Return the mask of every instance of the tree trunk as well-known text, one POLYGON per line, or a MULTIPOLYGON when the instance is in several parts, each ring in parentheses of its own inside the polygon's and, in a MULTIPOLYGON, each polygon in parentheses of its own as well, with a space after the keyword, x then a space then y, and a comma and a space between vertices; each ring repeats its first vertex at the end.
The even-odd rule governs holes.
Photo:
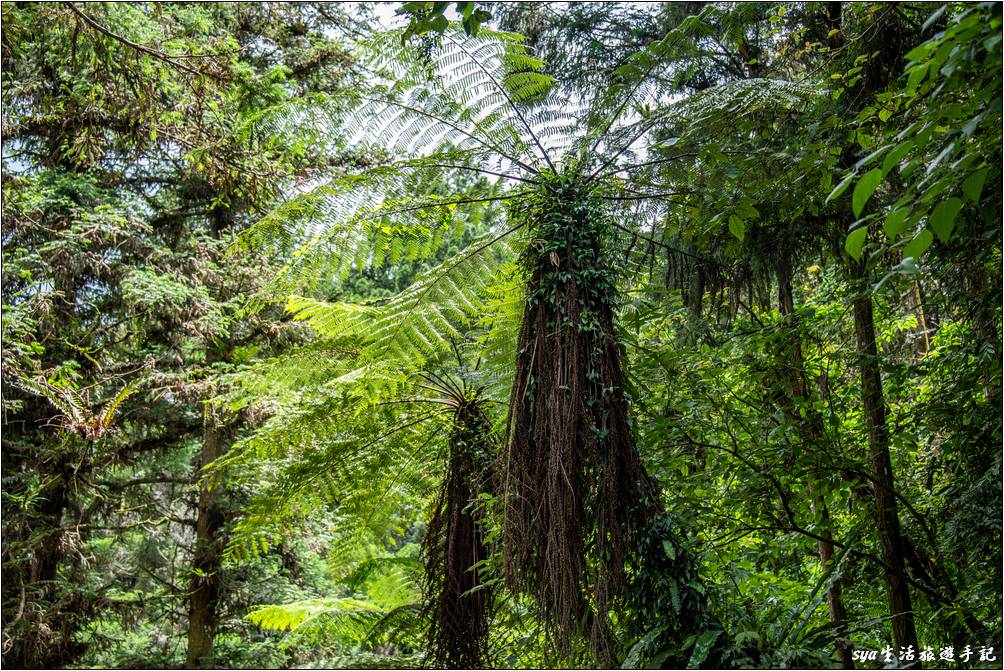
POLYGON ((932 333, 924 306, 924 298, 921 286, 919 280, 914 280, 914 291, 915 305, 914 310, 918 323, 917 330, 919 338, 916 350, 919 359, 926 355, 930 349, 930 337, 932 333))
MULTIPOLYGON (((776 270, 778 287, 779 310, 784 319, 785 328, 790 330, 791 337, 785 348, 786 358, 783 369, 786 375, 784 382, 793 407, 789 408, 789 415, 798 428, 802 440, 815 452, 818 448, 823 436, 823 423, 819 413, 809 407, 810 393, 806 380, 804 359, 794 306, 790 260, 784 256, 777 264, 776 270), (807 408, 805 417, 799 411, 799 405, 807 408)), ((846 669, 854 668, 850 645, 846 637, 847 612, 842 599, 842 587, 839 580, 834 580, 827 591, 827 602, 830 621, 834 624, 834 646, 840 667, 846 669)), ((832 538, 831 518, 823 496, 821 484, 814 478, 808 487, 820 537, 832 538)), ((817 547, 821 568, 828 576, 834 569, 834 544, 825 540, 818 540, 817 547)))
MULTIPOLYGON (((222 541, 219 533, 224 524, 224 514, 218 492, 206 485, 200 485, 196 514, 196 540, 190 587, 188 643, 185 668, 211 667, 213 643, 217 622, 217 611, 220 588, 221 551, 222 541)), ((207 408, 206 427, 204 431, 203 447, 194 477, 200 478, 201 469, 224 454, 231 438, 231 425, 227 418, 218 416, 207 408)), ((228 206, 218 205, 212 209, 209 219, 212 236, 218 240, 233 223, 233 212, 228 206)), ((206 365, 210 366, 215 362, 228 360, 232 350, 230 344, 208 346, 206 353, 206 365)))
MULTIPOLYGON (((848 619, 847 611, 842 599, 842 585, 840 580, 834 580, 827 592, 827 600, 829 619, 835 625, 834 634, 834 645, 838 662, 843 669, 853 669, 852 646, 846 636, 846 626, 848 619)), ((818 492, 812 491, 814 502, 813 508, 817 516, 817 523, 820 529, 820 535, 831 538, 831 521, 828 509, 818 492)), ((822 568, 827 575, 834 570, 833 558, 834 552, 834 543, 820 540, 817 543, 817 550, 822 568)), ((810 489, 815 490, 814 486, 810 489)))
POLYGON ((890 440, 876 343, 872 302, 867 280, 867 273, 864 262, 851 262, 851 278, 854 283, 855 297, 853 301, 854 323, 858 351, 863 407, 867 429, 872 478, 871 489, 875 502, 875 519, 879 540, 881 558, 886 565, 885 578, 894 642, 897 647, 917 646, 917 638, 908 584, 902 576, 904 568, 904 550, 898 514, 889 444, 890 440))
MULTIPOLYGON (((196 541, 190 590, 188 643, 186 662, 186 668, 212 667, 212 652, 217 616, 217 605, 220 588, 220 544, 219 532, 223 525, 224 517, 216 492, 203 484, 199 491, 196 525, 196 541)), ((225 452, 229 436, 226 429, 216 424, 213 418, 209 418, 204 434, 203 447, 199 464, 200 468, 220 457, 225 452)))

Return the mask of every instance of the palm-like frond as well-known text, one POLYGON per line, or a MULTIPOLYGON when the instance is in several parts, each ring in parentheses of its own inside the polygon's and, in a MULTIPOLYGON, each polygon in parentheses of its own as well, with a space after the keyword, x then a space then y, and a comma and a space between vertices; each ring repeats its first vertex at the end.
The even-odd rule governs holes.
POLYGON ((58 422, 67 432, 76 433, 88 440, 95 441, 105 436, 114 421, 117 410, 125 400, 137 390, 133 385, 126 385, 98 411, 94 412, 89 406, 89 393, 64 385, 54 385, 41 376, 32 378, 20 376, 11 379, 13 385, 27 392, 45 399, 59 411, 58 422))
POLYGON ((61 413, 63 421, 70 427, 84 425, 87 411, 86 404, 82 397, 75 390, 64 387, 57 387, 42 378, 32 378, 20 377, 12 379, 12 384, 27 392, 45 399, 61 413))
POLYGON ((531 172, 551 162, 541 141, 541 127, 536 125, 531 113, 533 107, 551 91, 554 81, 541 71, 543 64, 523 48, 521 36, 485 29, 476 37, 465 36, 458 30, 444 34, 441 46, 424 59, 405 46, 390 44, 391 35, 376 38, 368 56, 381 64, 384 74, 394 83, 386 88, 389 95, 359 95, 359 107, 344 121, 348 134, 405 155, 430 152, 447 145, 456 146, 509 162, 531 172), (427 70, 415 71, 415 61, 427 63, 427 70))
POLYGON ((246 468, 251 462, 278 472, 273 474, 274 482, 257 495, 235 526, 227 550, 229 557, 237 558, 265 551, 301 526, 304 519, 321 510, 335 510, 332 537, 339 541, 332 554, 345 571, 369 557, 360 550, 381 545, 406 529, 404 510, 427 497, 435 487, 433 462, 439 445, 435 440, 439 434, 435 414, 422 407, 406 413, 355 396, 361 407, 353 411, 350 400, 312 404, 309 414, 295 406, 273 418, 265 428, 237 447, 215 467, 242 474, 242 479, 255 478, 257 471, 246 468))
MULTIPOLYGON (((541 173, 583 158, 593 171, 586 181, 612 181, 611 200, 665 200, 669 186, 659 166, 676 161, 692 165, 699 148, 696 138, 748 116, 795 110, 813 91, 786 81, 738 80, 680 99, 673 84, 658 76, 681 41, 693 38, 695 19, 635 55, 619 72, 621 78, 604 120, 591 119, 555 92, 539 61, 527 53, 516 35, 483 31, 476 39, 450 31, 426 60, 384 35, 363 49, 365 56, 387 81, 364 93, 348 93, 337 134, 377 157, 389 151, 397 160, 356 174, 335 178, 293 198, 271 212, 244 236, 245 244, 259 246, 271 242, 288 253, 288 263, 270 287, 275 294, 286 295, 325 279, 344 278, 350 271, 392 265, 402 259, 429 259, 439 252, 448 231, 456 235, 468 228, 472 213, 515 199, 537 184, 541 173), (501 183, 478 183, 471 189, 446 195, 414 195, 415 176, 423 171, 452 169, 490 175, 501 183), (676 137, 671 152, 657 138, 676 137), (506 190, 506 182, 528 182, 527 186, 506 190), (586 133, 587 120, 595 131, 586 133)), ((440 319, 389 330, 394 334, 411 330, 413 350, 429 349, 428 343, 456 337, 459 325, 446 315, 440 319)), ((399 297, 398 306, 426 303, 463 284, 446 278, 431 280, 432 290, 416 284, 399 297)), ((464 269, 484 285, 488 266, 464 269)), ((454 303, 467 301, 470 292, 454 292, 454 303)))
POLYGON ((107 429, 114 420, 116 412, 123 402, 137 390, 134 385, 125 385, 119 393, 109 401, 105 405, 98 414, 97 419, 102 428, 107 429))

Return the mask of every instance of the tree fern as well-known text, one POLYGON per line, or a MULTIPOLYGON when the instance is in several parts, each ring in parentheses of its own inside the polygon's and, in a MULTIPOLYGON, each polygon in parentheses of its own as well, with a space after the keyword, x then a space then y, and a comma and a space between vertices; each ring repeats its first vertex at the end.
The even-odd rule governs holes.
MULTIPOLYGON (((281 469, 273 484, 256 498, 236 526, 228 553, 233 558, 265 552, 295 526, 298 519, 330 506, 335 514, 329 558, 335 574, 349 584, 358 583, 388 565, 379 551, 409 530, 400 524, 402 508, 428 499, 439 472, 447 471, 447 481, 433 505, 433 514, 425 540, 427 612, 434 659, 454 667, 482 664, 493 593, 479 589, 478 565, 487 557, 484 539, 467 549, 479 524, 472 512, 479 479, 487 481, 494 454, 490 437, 491 423, 465 382, 429 373, 385 385, 373 384, 375 369, 358 376, 355 369, 306 392, 325 395, 309 406, 299 394, 291 419, 280 414, 214 466, 219 471, 264 467, 263 458, 278 461, 281 469), (399 385, 405 386, 413 395, 401 397, 399 385), (459 439, 474 430, 482 444, 473 438, 459 439), (476 458, 458 449, 481 450, 476 458), (467 530, 456 525, 465 520, 467 530)), ((268 619, 285 611, 262 610, 263 627, 295 623, 268 619)), ((243 481, 255 477, 253 470, 233 476, 243 481)), ((303 613, 295 603, 290 616, 303 613)))
POLYGON ((309 600, 258 607, 244 618, 262 629, 285 634, 282 646, 288 648, 322 646, 353 657, 361 652, 371 651, 392 632, 402 640, 407 641, 409 630, 415 630, 414 617, 419 606, 415 604, 406 604, 390 608, 380 608, 370 601, 351 597, 331 598, 309 600))
MULTIPOLYGON (((566 370, 562 356, 544 368, 533 357, 550 348, 544 328, 572 329, 568 347, 591 349, 587 326, 553 313, 570 279, 555 279, 556 300, 539 314, 538 332, 513 350, 521 305, 502 300, 500 292, 512 287, 514 260, 523 257, 522 278, 585 272, 578 286, 617 281, 607 269, 614 246, 589 238, 599 234, 576 209, 586 207, 591 218, 627 233, 628 259, 638 238, 646 239, 649 255, 660 240, 655 221, 666 206, 681 203, 662 165, 698 156, 697 133, 744 116, 793 109, 812 91, 788 84, 763 80, 733 82, 680 100, 657 76, 679 34, 641 51, 621 73, 622 81, 603 116, 581 114, 558 95, 536 61, 512 35, 483 31, 476 39, 449 31, 418 68, 413 54, 381 37, 371 55, 374 69, 390 80, 343 97, 338 134, 376 158, 388 152, 397 159, 354 175, 340 176, 290 200, 249 232, 245 243, 294 250, 273 288, 279 295, 357 270, 382 266, 401 258, 430 259, 441 249, 439 232, 466 228, 460 212, 492 209, 497 219, 489 232, 388 300, 361 304, 332 303, 297 295, 287 300, 287 310, 310 324, 331 347, 353 347, 357 364, 317 387, 324 395, 298 398, 299 407, 246 443, 301 445, 269 501, 290 500, 315 488, 321 479, 358 483, 386 464, 357 456, 371 447, 358 436, 377 436, 403 475, 417 460, 403 445, 424 446, 425 433, 406 411, 389 418, 380 403, 408 405, 401 385, 389 384, 384 365, 434 370, 457 341, 479 338, 492 358, 512 361, 498 378, 507 382, 509 369, 517 373, 510 409, 507 470, 516 449, 533 452, 529 435, 541 436, 548 422, 583 422, 604 434, 595 441, 579 430, 555 434, 567 458, 584 465, 568 499, 554 510, 567 524, 550 536, 570 561, 556 573, 532 568, 547 552, 530 508, 522 517, 507 509, 506 522, 523 540, 510 536, 510 586, 538 595, 552 632, 565 650, 584 619, 590 620, 596 661, 612 662, 608 610, 614 606, 632 538, 657 509, 630 436, 612 320, 618 297, 612 287, 580 312, 600 319, 594 345, 603 351, 592 365, 566 370), (604 403, 615 397, 615 420, 602 412, 591 420, 575 406, 567 417, 550 416, 534 390, 555 378, 555 399, 567 388, 593 389, 581 403, 604 403), (432 170, 480 173, 497 181, 479 181, 470 189, 430 197, 408 194, 411 177, 432 170), (595 250, 596 260, 567 257, 551 220, 569 215, 578 223, 561 233, 569 238, 586 235, 572 247, 595 250), (608 432, 618 436, 613 461, 586 455, 593 445, 606 444, 608 432), (576 537, 583 549, 596 533, 603 559, 577 552, 576 537), (362 399, 365 410, 340 405, 348 398, 362 399), (603 567, 599 576, 586 573, 587 560, 603 567), (358 389, 339 401, 338 389, 353 385, 358 389), (524 200, 556 207, 526 207, 524 200), (571 513, 586 506, 586 518, 571 513), (599 378, 578 380, 590 371, 599 378)), ((548 496, 553 508, 565 485, 559 477, 539 482, 533 466, 524 476, 511 477, 506 505, 548 496)), ((533 304, 544 305, 547 284, 532 278, 525 293, 524 335, 533 304)), ((545 446, 540 458, 555 460, 545 446)))

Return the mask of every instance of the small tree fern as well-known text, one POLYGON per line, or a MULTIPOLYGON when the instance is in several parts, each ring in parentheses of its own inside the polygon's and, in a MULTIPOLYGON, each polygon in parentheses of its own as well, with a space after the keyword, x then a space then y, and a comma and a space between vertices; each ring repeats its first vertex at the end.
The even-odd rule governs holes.
POLYGON ((487 580, 485 565, 489 558, 486 517, 483 503, 478 495, 489 488, 491 465, 497 453, 497 445, 480 390, 446 377, 427 375, 440 401, 453 413, 453 423, 449 437, 449 451, 442 485, 433 504, 433 513, 423 540, 425 564, 424 583, 426 601, 425 614, 428 622, 429 659, 437 665, 447 668, 481 668, 487 666, 489 626, 494 597, 493 583, 487 580))
MULTIPOLYGON (((265 458, 279 464, 278 478, 253 501, 244 518, 238 521, 230 551, 232 556, 266 551, 319 507, 332 507, 335 513, 331 557, 334 574, 350 585, 371 567, 397 560, 386 552, 411 531, 406 517, 413 518, 431 497, 430 516, 422 542, 422 618, 429 661, 453 669, 487 665, 489 624, 495 592, 485 574, 488 551, 485 509, 478 496, 489 488, 497 447, 482 388, 462 376, 426 371, 393 371, 370 362, 369 366, 346 370, 346 366, 332 365, 320 376, 295 392, 276 395, 287 406, 215 467, 218 473, 251 481, 265 458)), ((380 622, 384 612, 365 601, 359 609, 339 598, 272 606, 252 613, 251 620, 265 628, 297 630, 299 638, 343 624, 380 622)), ((332 330, 323 310, 315 327, 327 339, 328 352, 339 349, 352 364, 360 362, 339 339, 340 325, 332 330)), ((291 372, 301 358, 288 356, 260 368, 257 374, 269 379, 285 367, 291 372)), ((255 375, 244 375, 250 382, 241 403, 257 398, 255 375)), ((372 635, 356 640, 357 645, 372 645, 372 635)))

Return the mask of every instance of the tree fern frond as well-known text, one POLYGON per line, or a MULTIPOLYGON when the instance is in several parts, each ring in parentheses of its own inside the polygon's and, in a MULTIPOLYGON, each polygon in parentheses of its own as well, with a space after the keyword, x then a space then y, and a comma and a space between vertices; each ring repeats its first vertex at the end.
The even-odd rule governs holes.
POLYGON ((485 317, 488 297, 504 264, 515 258, 515 248, 519 243, 511 239, 517 229, 510 229, 498 234, 489 234, 471 244, 454 259, 448 260, 424 274, 403 292, 380 304, 330 303, 291 296, 286 306, 296 318, 305 320, 330 342, 345 338, 356 338, 365 343, 361 355, 368 360, 383 361, 392 359, 409 361, 411 367, 419 368, 422 362, 448 352, 452 340, 461 340, 464 332, 485 317))
POLYGON ((256 148, 265 153, 295 151, 310 151, 318 155, 332 154, 345 142, 339 131, 337 116, 341 104, 329 94, 312 93, 285 100, 280 103, 266 107, 243 118, 233 131, 236 140, 249 147, 256 148))
POLYGON ((534 175, 540 161, 553 171, 552 150, 543 140, 546 128, 531 113, 538 103, 553 97, 554 80, 542 72, 542 62, 527 52, 520 36, 485 29, 475 38, 453 29, 444 34, 441 45, 429 55, 429 71, 419 74, 411 65, 394 63, 385 38, 378 39, 372 48, 372 57, 379 62, 392 82, 385 95, 357 95, 358 105, 344 122, 345 134, 356 142, 368 142, 397 154, 434 151, 447 144, 480 151, 484 159, 500 158, 534 175), (431 131, 430 126, 439 126, 439 131, 431 131))
MULTIPOLYGON (((664 104, 646 114, 642 119, 624 125, 611 131, 605 141, 607 157, 594 172, 591 180, 611 174, 610 168, 654 128, 659 127, 661 131, 686 139, 700 138, 711 132, 731 129, 744 117, 769 111, 777 113, 804 109, 807 103, 818 95, 816 88, 787 81, 766 79, 745 79, 725 83, 687 97, 664 104)), ((687 146, 685 141, 678 146, 687 146)))
POLYGON ((444 246, 460 239, 470 227, 497 216, 497 202, 519 195, 499 196, 491 185, 480 185, 468 192, 447 195, 433 194, 414 195, 415 186, 410 174, 430 167, 426 165, 400 165, 391 170, 381 170, 369 175, 336 180, 293 198, 246 232, 242 244, 252 247, 294 248, 283 267, 257 296, 255 306, 260 306, 275 296, 284 296, 315 285, 321 280, 344 279, 351 272, 397 264, 403 259, 418 261, 435 257, 444 246))
POLYGON ((455 259, 445 262, 422 277, 385 307, 383 318, 373 326, 374 344, 372 352, 379 358, 398 356, 413 357, 415 361, 427 360, 444 351, 453 339, 460 339, 462 330, 483 314, 484 303, 483 294, 493 283, 501 263, 510 258, 512 244, 508 238, 516 229, 509 229, 497 235, 490 235, 472 244, 455 259))
POLYGON ((521 91, 517 94, 520 100, 528 100, 538 97, 547 91, 551 86, 542 87, 542 82, 547 82, 547 78, 537 73, 527 73, 521 78, 517 75, 512 75, 502 78, 497 77, 485 64, 483 52, 492 42, 485 43, 482 48, 474 51, 469 50, 460 40, 447 34, 444 39, 468 56, 471 60, 485 76, 491 84, 504 98, 509 108, 530 136, 552 173, 555 169, 551 158, 509 91, 516 92, 510 87, 521 85, 529 90, 521 91))
MULTIPOLYGON (((261 430, 235 449, 217 468, 232 468, 249 463, 249 455, 266 450, 276 456, 285 449, 287 456, 271 484, 255 497, 234 529, 228 555, 236 559, 256 552, 256 544, 263 535, 273 539, 296 527, 303 517, 318 508, 333 506, 344 516, 342 534, 367 536, 381 540, 394 528, 387 516, 400 515, 400 501, 425 495, 433 487, 428 475, 435 450, 425 450, 438 435, 434 418, 436 413, 420 408, 406 416, 376 404, 362 408, 363 415, 328 418, 328 412, 317 413, 309 424, 296 409, 280 426, 292 428, 291 435, 261 430), (391 420, 397 421, 390 429, 380 427, 391 420)), ((349 545, 353 547, 366 547, 355 538, 349 545)))
MULTIPOLYGON (((467 360, 478 362, 481 373, 479 380, 484 388, 484 398, 504 405, 508 400, 515 369, 517 337, 523 314, 525 277, 521 266, 513 260, 500 267, 497 274, 498 280, 485 291, 485 307, 477 323, 477 337, 464 341, 465 356, 467 360)), ((497 424, 494 429, 500 432, 503 427, 497 424)))
POLYGON ((249 613, 244 619, 262 628, 279 632, 297 632, 300 640, 321 640, 321 636, 330 637, 356 646, 366 640, 368 633, 384 614, 379 608, 364 600, 342 597, 299 601, 286 604, 262 606, 249 613))
POLYGON ((420 627, 418 616, 421 612, 421 603, 409 603, 395 608, 384 614, 380 619, 376 621, 367 633, 366 640, 373 643, 386 639, 390 635, 400 630, 415 629, 420 627))

